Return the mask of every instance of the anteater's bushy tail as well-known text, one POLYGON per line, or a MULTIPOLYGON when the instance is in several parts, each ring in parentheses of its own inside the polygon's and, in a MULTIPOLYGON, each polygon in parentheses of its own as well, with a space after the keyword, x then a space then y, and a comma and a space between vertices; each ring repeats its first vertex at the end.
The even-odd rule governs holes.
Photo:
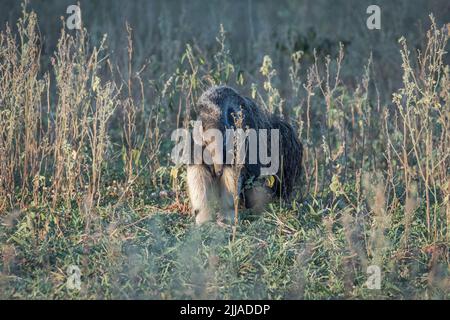
POLYGON ((273 190, 278 195, 285 199, 288 199, 300 177, 301 173, 302 160, 303 152, 303 148, 296 131, 293 127, 284 120, 277 116, 273 115, 270 120, 271 120, 272 128, 280 130, 280 167, 277 176, 278 176, 277 183, 274 184, 273 190))

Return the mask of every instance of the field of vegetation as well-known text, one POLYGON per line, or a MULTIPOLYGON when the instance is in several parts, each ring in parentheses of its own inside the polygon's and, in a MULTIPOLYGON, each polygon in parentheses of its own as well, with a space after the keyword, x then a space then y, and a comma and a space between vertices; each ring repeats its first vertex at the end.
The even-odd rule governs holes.
POLYGON ((262 57, 234 56, 226 27, 220 24, 212 46, 203 48, 196 39, 184 42, 159 42, 161 52, 144 59, 135 56, 140 52, 142 30, 135 31, 131 22, 124 27, 124 43, 110 47, 116 34, 91 36, 88 28, 68 30, 61 19, 54 51, 49 51, 39 25, 44 19, 25 5, 15 24, 2 24, 0 36, 0 299, 450 299, 450 72, 448 55, 450 24, 438 24, 430 14, 420 44, 411 45, 407 35, 395 40, 397 65, 385 69, 375 63, 378 57, 368 54, 359 73, 345 70, 350 64, 345 43, 321 41, 311 35, 296 41, 279 41, 256 48, 262 57), (260 215, 241 208, 235 238, 230 227, 210 223, 195 227, 185 189, 185 167, 173 164, 169 158, 174 142, 169 138, 174 129, 190 126, 197 97, 210 85, 226 84, 255 99, 262 108, 282 114, 295 125, 304 147, 303 176, 291 201, 273 200, 260 215), (381 272, 381 288, 372 288, 366 283, 378 267, 381 272), (80 269, 80 288, 73 287, 73 265, 80 269), (277 47, 284 63, 270 55, 269 46, 277 47), (242 68, 250 59, 258 68, 242 68), (386 77, 398 76, 394 84, 386 77), (117 50, 127 53, 118 59, 117 50))

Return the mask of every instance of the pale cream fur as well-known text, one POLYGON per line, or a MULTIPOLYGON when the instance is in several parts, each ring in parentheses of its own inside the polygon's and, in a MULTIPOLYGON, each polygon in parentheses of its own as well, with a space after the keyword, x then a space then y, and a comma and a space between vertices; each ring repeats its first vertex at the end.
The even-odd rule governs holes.
POLYGON ((205 165, 191 165, 187 167, 187 183, 192 212, 195 217, 196 224, 200 225, 205 222, 214 219, 217 212, 219 215, 218 219, 224 219, 229 222, 233 221, 234 213, 234 196, 239 194, 239 190, 236 190, 236 171, 231 167, 224 167, 222 176, 218 177, 211 173, 205 165))
POLYGON ((240 180, 236 181, 236 177, 237 173, 234 167, 227 167, 229 166, 223 168, 223 173, 220 178, 219 185, 222 208, 222 215, 224 219, 228 222, 232 222, 234 217, 234 196, 239 197, 240 189, 239 191, 240 180))

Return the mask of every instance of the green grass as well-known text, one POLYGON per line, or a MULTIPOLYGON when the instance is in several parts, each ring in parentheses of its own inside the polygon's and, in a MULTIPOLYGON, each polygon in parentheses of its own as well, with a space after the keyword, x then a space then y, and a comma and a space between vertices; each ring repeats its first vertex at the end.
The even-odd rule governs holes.
POLYGON ((292 299, 450 298, 448 288, 442 287, 449 274, 448 266, 443 259, 436 262, 435 279, 430 280, 429 262, 432 255, 424 250, 429 244, 424 235, 425 225, 415 224, 412 229, 410 243, 407 250, 402 246, 399 235, 401 227, 394 220, 386 232, 386 246, 378 248, 370 245, 371 218, 367 216, 350 222, 346 220, 346 208, 328 208, 318 200, 281 208, 275 203, 270 204, 265 212, 256 216, 247 211, 242 216, 235 241, 231 240, 231 230, 210 222, 200 227, 194 225, 192 218, 177 212, 168 212, 154 207, 166 207, 163 200, 136 207, 126 206, 114 209, 111 205, 100 207, 87 235, 83 217, 78 210, 65 211, 62 207, 58 217, 70 216, 63 228, 57 226, 63 222, 54 220, 44 227, 37 225, 38 215, 47 215, 48 211, 44 208, 34 210, 13 218, 0 227, 0 241, 3 252, 3 260, 0 265, 1 298, 48 299, 292 299), (369 290, 365 284, 368 277, 367 266, 371 262, 366 253, 369 247, 382 255, 381 261, 382 277, 381 290, 369 290), (81 273, 81 291, 67 288, 67 268, 71 265, 79 266, 81 273), (45 235, 38 234, 44 228, 45 235))

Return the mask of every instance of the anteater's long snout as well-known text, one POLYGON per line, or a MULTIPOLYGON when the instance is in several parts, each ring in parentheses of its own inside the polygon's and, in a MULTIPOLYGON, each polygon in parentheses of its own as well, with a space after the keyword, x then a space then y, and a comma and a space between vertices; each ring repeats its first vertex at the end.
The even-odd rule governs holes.
POLYGON ((214 169, 214 172, 217 177, 221 177, 223 173, 223 164, 215 164, 213 165, 214 169))

